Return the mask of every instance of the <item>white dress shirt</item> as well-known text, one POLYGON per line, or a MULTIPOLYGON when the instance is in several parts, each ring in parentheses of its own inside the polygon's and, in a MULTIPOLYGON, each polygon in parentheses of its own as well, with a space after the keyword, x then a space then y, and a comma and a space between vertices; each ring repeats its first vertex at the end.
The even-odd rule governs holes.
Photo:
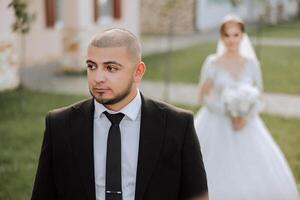
MULTIPOLYGON (((125 115, 120 123, 121 139, 121 162, 122 184, 122 190, 123 200, 134 200, 135 194, 135 190, 137 167, 138 154, 139 140, 140 129, 141 113, 141 97, 138 90, 136 97, 127 105, 118 111, 125 115)), ((106 162, 107 140, 109 129, 111 124, 103 112, 106 111, 110 113, 117 113, 106 108, 101 104, 94 100, 95 109, 94 116, 94 161, 95 177, 96 199, 99 200, 105 200, 105 189, 106 167, 106 162)))

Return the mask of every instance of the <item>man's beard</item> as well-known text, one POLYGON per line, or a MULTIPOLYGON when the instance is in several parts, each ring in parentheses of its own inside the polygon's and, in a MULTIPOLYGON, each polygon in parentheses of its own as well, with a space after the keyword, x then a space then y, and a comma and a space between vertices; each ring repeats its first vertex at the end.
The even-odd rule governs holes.
POLYGON ((90 93, 98 103, 100 103, 104 105, 112 105, 118 103, 124 99, 130 94, 133 82, 131 80, 130 82, 125 90, 120 92, 121 93, 119 93, 114 97, 109 99, 105 99, 100 97, 95 97, 97 96, 93 95, 92 91, 90 89, 90 93))

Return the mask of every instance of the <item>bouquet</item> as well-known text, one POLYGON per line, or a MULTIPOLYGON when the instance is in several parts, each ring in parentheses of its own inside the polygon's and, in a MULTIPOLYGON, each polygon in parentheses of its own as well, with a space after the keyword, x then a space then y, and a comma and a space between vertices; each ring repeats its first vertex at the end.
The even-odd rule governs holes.
POLYGON ((225 107, 226 112, 231 116, 233 117, 237 117, 239 116, 247 118, 248 117, 255 113, 257 113, 260 109, 261 104, 260 101, 260 94, 259 90, 255 87, 251 85, 247 84, 240 84, 232 87, 228 87, 223 90, 221 97, 225 107))

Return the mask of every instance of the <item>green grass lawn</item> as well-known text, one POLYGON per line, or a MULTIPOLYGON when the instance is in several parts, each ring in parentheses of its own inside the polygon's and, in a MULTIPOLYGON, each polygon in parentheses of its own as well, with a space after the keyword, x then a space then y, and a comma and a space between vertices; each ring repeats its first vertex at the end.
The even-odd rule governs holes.
POLYGON ((82 98, 74 96, 54 95, 41 93, 37 93, 25 90, 17 90, 12 92, 0 93, 0 166, 0 199, 7 200, 18 200, 29 199, 35 174, 38 156, 40 149, 44 126, 44 117, 47 111, 56 107, 65 105, 82 98))
MULTIPOLYGON (((31 192, 37 165, 38 157, 42 140, 44 125, 44 117, 48 110, 59 107, 64 106, 84 98, 79 96, 55 95, 54 94, 42 93, 19 89, 15 91, 0 93, 0 109, 1 113, 0 118, 0 199, 7 200, 18 200, 29 199, 31 192)), ((286 155, 288 160, 297 179, 298 183, 300 182, 300 146, 299 148, 300 138, 299 129, 300 119, 287 119, 279 117, 275 117, 264 115, 263 118, 286 155)), ((188 107, 196 111, 197 107, 188 107)))
MULTIPOLYGON (((170 57, 168 53, 155 54, 144 57, 144 61, 148 67, 145 75, 145 79, 152 80, 163 80, 169 77, 172 82, 192 83, 197 84, 202 64, 207 56, 215 51, 216 43, 199 43, 181 50, 174 51, 170 57)), ((300 47, 280 47, 262 46, 260 47, 256 47, 258 55, 261 61, 265 90, 269 92, 282 92, 296 94, 300 94, 300 47)))
POLYGON ((190 47, 184 49, 173 51, 171 58, 168 53, 163 53, 155 54, 147 56, 143 59, 146 64, 147 68, 146 70, 145 79, 156 80, 164 80, 165 76, 170 76, 171 81, 175 82, 196 83, 198 82, 199 73, 201 69, 201 66, 206 56, 214 52, 215 48, 215 44, 211 43, 197 44, 190 47))
POLYGON ((288 22, 278 23, 280 24, 274 25, 266 25, 256 28, 254 27, 250 28, 249 32, 251 36, 269 37, 280 38, 296 38, 300 39, 300 19, 295 19, 288 22))
POLYGON ((282 92, 296 94, 300 94, 300 47, 278 47, 276 48, 268 46, 261 47, 261 58, 262 70, 264 82, 264 86, 266 91, 275 92, 282 92))

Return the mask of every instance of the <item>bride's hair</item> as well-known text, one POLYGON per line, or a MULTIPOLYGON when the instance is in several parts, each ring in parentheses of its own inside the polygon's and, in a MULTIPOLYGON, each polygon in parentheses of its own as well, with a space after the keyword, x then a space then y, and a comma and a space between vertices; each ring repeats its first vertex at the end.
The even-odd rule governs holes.
POLYGON ((233 23, 233 24, 237 24, 240 28, 240 30, 243 32, 241 33, 245 33, 245 25, 244 21, 240 18, 236 16, 232 15, 228 15, 226 16, 225 16, 221 23, 220 28, 220 30, 219 31, 221 36, 225 36, 226 32, 225 29, 226 31, 226 25, 233 23))

